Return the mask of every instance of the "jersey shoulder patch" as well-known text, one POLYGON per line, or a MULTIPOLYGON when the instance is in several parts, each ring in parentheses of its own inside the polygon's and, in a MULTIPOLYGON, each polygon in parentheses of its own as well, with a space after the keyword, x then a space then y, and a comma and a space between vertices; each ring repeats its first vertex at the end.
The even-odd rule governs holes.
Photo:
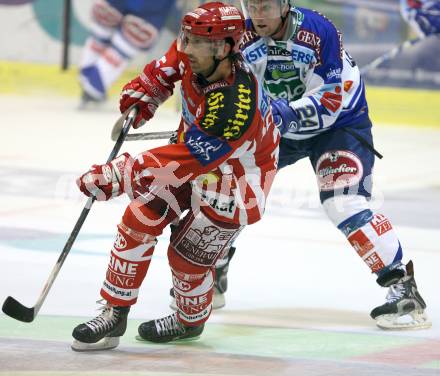
POLYGON ((259 35, 252 31, 246 31, 242 36, 239 42, 239 49, 242 50, 246 49, 248 46, 256 42, 262 38, 259 35))
POLYGON ((211 135, 224 138, 231 141, 238 140, 247 130, 252 125, 257 109, 257 101, 256 84, 252 75, 239 68, 236 71, 235 80, 233 84, 221 87, 215 87, 208 89, 205 95, 205 111, 199 122, 200 127, 206 132, 211 135))

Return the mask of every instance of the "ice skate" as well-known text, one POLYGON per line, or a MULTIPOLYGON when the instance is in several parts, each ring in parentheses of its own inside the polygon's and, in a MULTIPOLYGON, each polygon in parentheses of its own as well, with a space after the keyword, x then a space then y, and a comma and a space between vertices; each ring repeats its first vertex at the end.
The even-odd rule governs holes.
POLYGON ((93 319, 74 328, 72 335, 75 339, 70 347, 75 351, 82 351, 105 350, 111 349, 117 347, 119 343, 119 337, 125 333, 127 324, 127 316, 131 307, 114 307, 108 304, 105 304, 100 315, 93 319))
POLYGON ((195 340, 199 338, 204 328, 204 324, 192 327, 184 325, 178 321, 177 312, 170 315, 159 319, 149 321, 141 324, 138 329, 139 337, 135 337, 139 340, 143 340, 158 343, 162 343, 179 340, 195 340))
POLYGON ((410 260, 406 266, 406 274, 401 277, 397 282, 392 281, 390 285, 382 284, 382 285, 390 288, 386 298, 386 303, 373 309, 370 314, 372 318, 376 320, 377 326, 382 329, 389 330, 416 329, 421 329, 430 328, 431 324, 425 312, 426 304, 418 291, 414 276, 413 264, 410 260))

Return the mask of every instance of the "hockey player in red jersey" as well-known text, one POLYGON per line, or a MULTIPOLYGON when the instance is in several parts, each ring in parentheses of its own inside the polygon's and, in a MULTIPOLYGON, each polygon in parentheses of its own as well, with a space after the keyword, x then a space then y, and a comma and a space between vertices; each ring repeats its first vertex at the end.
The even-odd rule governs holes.
POLYGON ((244 226, 259 221, 264 211, 265 202, 277 167, 279 133, 272 118, 266 96, 237 53, 237 44, 244 30, 244 18, 237 8, 218 2, 203 5, 184 16, 180 35, 163 57, 146 65, 142 73, 124 87, 121 95, 120 108, 122 113, 135 104, 139 110, 134 123, 135 129, 151 118, 157 107, 172 94, 175 82, 182 81, 182 116, 178 133, 178 142, 146 151, 133 158, 126 152, 106 165, 95 165, 77 180, 80 190, 88 196, 95 195, 98 200, 107 200, 126 192, 132 200, 120 222, 101 293, 105 303, 101 315, 73 329, 73 350, 83 351, 116 347, 125 331, 130 306, 136 303, 140 286, 147 272, 157 239, 167 225, 181 218, 171 237, 168 253, 178 311, 169 316, 141 324, 138 331, 142 339, 157 342, 199 337, 211 312, 214 262, 227 250, 244 226))

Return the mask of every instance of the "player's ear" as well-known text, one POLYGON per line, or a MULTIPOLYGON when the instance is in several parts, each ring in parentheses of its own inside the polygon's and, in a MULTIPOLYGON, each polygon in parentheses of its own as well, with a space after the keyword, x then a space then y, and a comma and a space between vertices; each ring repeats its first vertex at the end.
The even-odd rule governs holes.
POLYGON ((228 56, 232 51, 232 46, 229 42, 225 42, 227 43, 224 43, 223 51, 222 51, 221 55, 217 56, 218 59, 222 60, 228 56))

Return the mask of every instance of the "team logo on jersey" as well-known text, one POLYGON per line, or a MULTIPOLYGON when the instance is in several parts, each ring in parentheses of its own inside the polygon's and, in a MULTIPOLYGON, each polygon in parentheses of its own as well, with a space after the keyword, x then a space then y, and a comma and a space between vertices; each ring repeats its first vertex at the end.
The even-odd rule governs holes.
POLYGON ((318 160, 316 166, 316 174, 320 191, 329 191, 358 185, 363 175, 363 166, 358 156, 350 151, 335 151, 324 153, 318 160))
POLYGON ((203 132, 195 126, 193 125, 185 134, 184 138, 186 147, 187 147, 192 155, 204 166, 224 156, 232 150, 229 144, 214 136, 209 135, 203 132))

